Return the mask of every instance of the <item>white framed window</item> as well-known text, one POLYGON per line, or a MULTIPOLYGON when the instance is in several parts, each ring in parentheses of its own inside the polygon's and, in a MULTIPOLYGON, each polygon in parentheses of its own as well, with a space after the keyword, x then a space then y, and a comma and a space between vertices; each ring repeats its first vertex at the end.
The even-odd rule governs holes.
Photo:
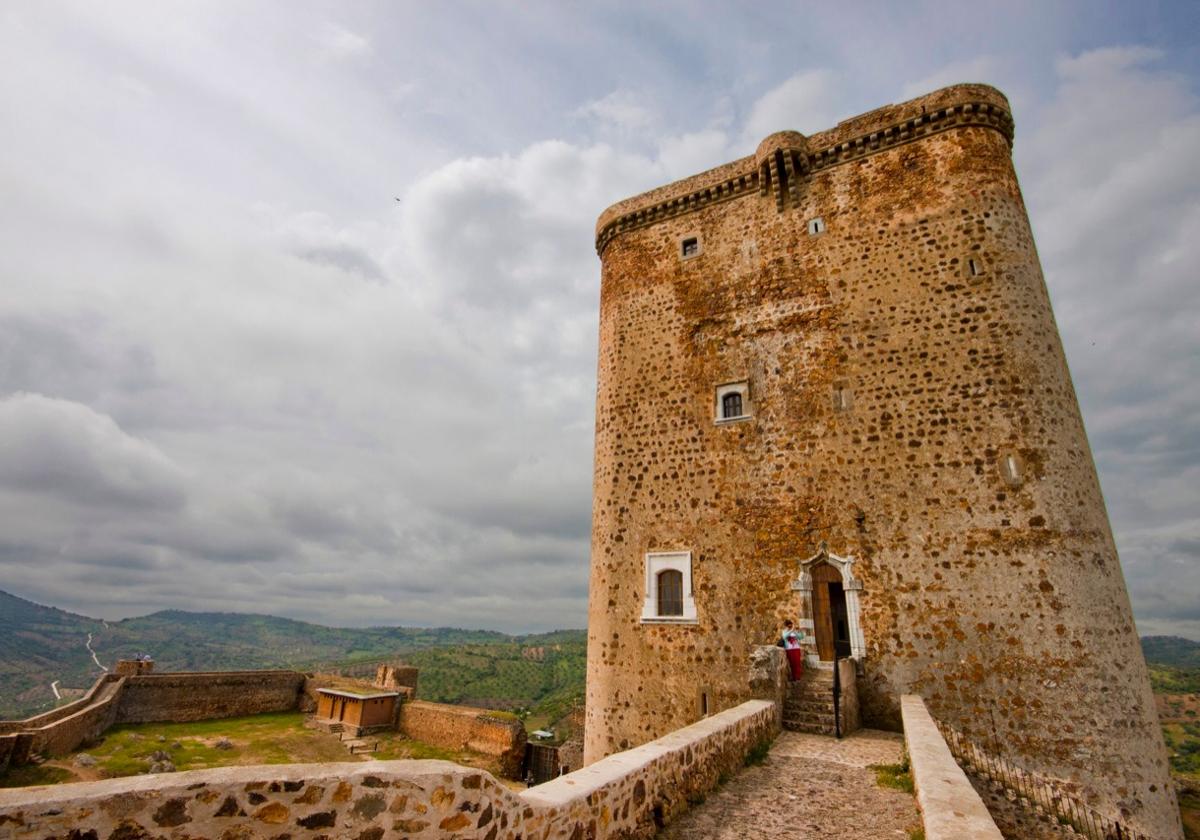
POLYGON ((702 251, 702 246, 700 237, 698 233, 683 236, 680 241, 680 257, 684 260, 690 259, 699 256, 702 251))
POLYGON ((692 588, 691 552, 652 552, 645 555, 645 596, 641 622, 646 623, 675 623, 694 624, 698 622, 692 588))
POLYGON ((811 235, 816 235, 822 233, 827 229, 824 220, 820 217, 816 217, 816 218, 809 220, 807 224, 808 233, 811 235))
POLYGON ((751 417, 749 386, 748 382, 742 381, 717 386, 715 396, 714 421, 718 424, 748 419, 751 417))

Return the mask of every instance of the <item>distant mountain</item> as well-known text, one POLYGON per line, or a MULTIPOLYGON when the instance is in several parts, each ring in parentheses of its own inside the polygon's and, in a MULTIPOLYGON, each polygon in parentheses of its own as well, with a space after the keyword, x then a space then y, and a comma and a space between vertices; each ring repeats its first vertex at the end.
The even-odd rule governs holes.
POLYGON ((52 707, 54 702, 50 682, 58 679, 63 687, 89 685, 101 671, 94 663, 86 647, 88 632, 97 633, 104 629, 103 622, 50 607, 40 605, 0 591, 0 719, 52 707))
MULTIPOLYGON (((505 645, 548 645, 566 641, 582 650, 583 631, 568 631, 532 636, 513 636, 493 631, 384 627, 359 629, 335 628, 265 615, 166 611, 110 623, 47 607, 0 591, 0 718, 21 717, 51 708, 56 704, 50 683, 57 680, 60 688, 87 688, 102 673, 87 648, 88 634, 92 634, 91 646, 101 664, 111 668, 115 660, 141 653, 152 654, 158 670, 215 670, 284 667, 310 669, 321 664, 399 657, 446 646, 505 645)), ((545 689, 560 688, 558 681, 551 681, 545 689)), ((427 699, 438 699, 423 691, 427 699)))
POLYGON ((1141 638, 1144 655, 1149 664, 1166 666, 1185 669, 1200 668, 1200 642, 1174 636, 1147 636, 1141 638))

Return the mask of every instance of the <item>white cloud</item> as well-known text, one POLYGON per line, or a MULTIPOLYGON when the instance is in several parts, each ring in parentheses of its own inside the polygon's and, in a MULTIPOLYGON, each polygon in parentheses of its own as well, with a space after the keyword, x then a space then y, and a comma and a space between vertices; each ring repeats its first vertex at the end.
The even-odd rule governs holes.
POLYGON ((366 38, 344 27, 334 23, 327 23, 320 31, 317 37, 323 53, 328 57, 339 60, 369 55, 372 51, 372 46, 366 38))
POLYGON ((911 99, 947 86, 962 83, 978 83, 998 84, 996 78, 1000 73, 999 62, 994 55, 977 55, 965 60, 951 63, 920 79, 906 83, 902 87, 901 100, 911 99))
POLYGON ((742 139, 747 154, 752 152, 759 142, 768 135, 783 130, 795 130, 808 135, 831 127, 836 123, 839 110, 839 95, 841 88, 838 77, 829 70, 819 69, 798 73, 763 95, 753 104, 745 123, 742 139))
POLYGON ((185 495, 185 474, 153 444, 124 433, 112 419, 78 403, 21 392, 0 398, 0 484, 10 492, 42 494, 100 507, 117 506, 178 507, 185 495))
POLYGON ((1200 477, 1200 393, 1194 384, 1200 377, 1200 337, 1195 328, 1200 299, 1194 268, 1200 261, 1200 241, 1194 236, 1200 217, 1200 103, 1182 77, 1155 67, 1163 55, 1154 49, 1124 47, 1095 50, 1057 61, 1059 84, 1056 95, 1042 106, 1035 129, 1018 137, 1018 163, 1056 313, 1092 443, 1140 629, 1176 627, 1176 632, 1191 632, 1200 618, 1200 524, 1196 503, 1200 477))
POLYGON ((576 109, 575 116, 596 121, 604 128, 613 128, 620 132, 629 134, 643 132, 653 127, 656 122, 655 110, 645 101, 643 96, 631 91, 622 89, 616 90, 601 98, 588 102, 576 109))

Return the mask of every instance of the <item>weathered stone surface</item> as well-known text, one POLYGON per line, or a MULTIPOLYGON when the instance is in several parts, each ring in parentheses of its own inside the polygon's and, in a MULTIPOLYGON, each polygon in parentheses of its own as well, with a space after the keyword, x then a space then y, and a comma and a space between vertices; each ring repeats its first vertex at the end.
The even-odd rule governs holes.
POLYGON ((153 820, 156 825, 163 827, 175 827, 192 821, 187 812, 187 801, 182 798, 177 797, 166 800, 153 814, 153 820))
POLYGON ((1178 837, 1181 831, 1147 677, 1112 536, 1013 165, 1008 102, 987 85, 961 85, 868 113, 806 138, 779 133, 754 155, 619 203, 597 221, 601 282, 585 758, 589 762, 660 736, 751 696, 742 661, 751 646, 773 643, 784 617, 810 622, 798 563, 819 552, 854 560, 845 588, 859 604, 859 712, 864 725, 898 730, 900 695, 920 694, 936 717, 978 738, 1000 739, 1017 763, 1080 784, 1082 796, 1154 837, 1178 837), (696 623, 643 623, 649 552, 689 552, 696 623), (745 420, 715 423, 717 386, 745 383, 745 420))

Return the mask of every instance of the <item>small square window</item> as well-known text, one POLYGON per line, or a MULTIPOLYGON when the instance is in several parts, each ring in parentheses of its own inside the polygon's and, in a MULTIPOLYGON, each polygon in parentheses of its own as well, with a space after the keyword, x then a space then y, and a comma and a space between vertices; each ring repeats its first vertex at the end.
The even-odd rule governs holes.
POLYGON ((979 260, 971 257, 967 262, 968 272, 970 276, 974 277, 982 275, 984 272, 983 263, 979 260))
POLYGON ((691 552, 671 552, 667 553, 646 553, 645 558, 645 596, 641 620, 645 623, 697 623, 697 618, 692 589, 691 552))
POLYGON ((822 233, 827 229, 822 217, 817 217, 808 221, 807 227, 809 235, 814 235, 822 233))
POLYGON ((719 424, 729 422, 749 419, 751 412, 748 381, 725 384, 717 387, 715 398, 715 422, 719 424))
POLYGON ((680 255, 682 259, 690 259, 698 256, 701 252, 701 243, 698 235, 690 235, 680 239, 680 255))

